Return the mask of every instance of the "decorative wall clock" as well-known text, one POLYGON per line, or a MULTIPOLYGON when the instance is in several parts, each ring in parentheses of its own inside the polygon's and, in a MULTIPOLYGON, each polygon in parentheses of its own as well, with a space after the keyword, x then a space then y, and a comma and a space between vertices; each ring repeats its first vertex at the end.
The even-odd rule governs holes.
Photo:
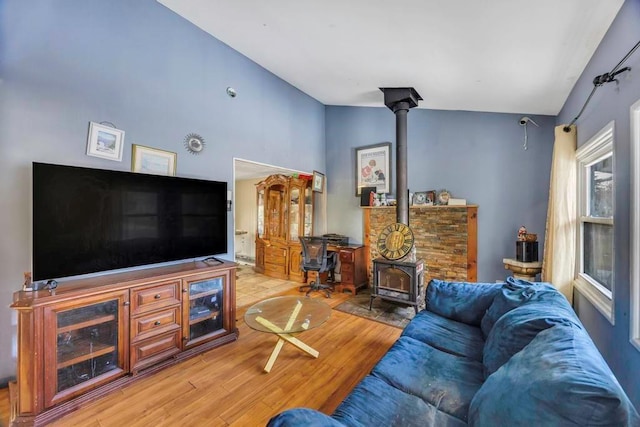
POLYGON ((391 260, 397 260, 407 255, 412 249, 414 242, 414 236, 412 230, 406 225, 402 223, 394 223, 386 226, 378 236, 377 245, 378 252, 385 258, 391 260))
POLYGON ((194 133, 190 133, 185 137, 184 142, 185 148, 192 154, 197 155, 201 153, 204 148, 205 144, 204 137, 194 133))

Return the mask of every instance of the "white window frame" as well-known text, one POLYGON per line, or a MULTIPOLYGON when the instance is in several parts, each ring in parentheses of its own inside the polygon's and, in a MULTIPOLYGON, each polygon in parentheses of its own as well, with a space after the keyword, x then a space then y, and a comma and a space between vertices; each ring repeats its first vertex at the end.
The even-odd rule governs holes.
MULTIPOLYGON (((613 218, 593 218, 586 216, 589 203, 589 196, 587 192, 589 185, 587 181, 590 177, 586 176, 587 168, 609 157, 613 159, 614 187, 614 217, 615 215, 615 183, 616 179, 615 168, 615 161, 613 157, 614 137, 614 122, 613 120, 576 151, 577 169, 577 222, 578 226, 576 252, 576 271, 574 281, 575 288, 591 302, 612 325, 614 325, 614 303, 615 275, 612 281, 612 291, 607 289, 594 279, 584 273, 583 240, 582 226, 586 222, 604 224, 609 224, 613 226, 614 222, 613 218)), ((613 245, 615 250, 615 240, 613 245)), ((615 256, 613 262, 615 263, 615 256)))
POLYGON ((630 142, 631 164, 631 181, 630 185, 631 197, 630 207, 631 211, 630 216, 631 235, 630 252, 630 342, 640 351, 640 262, 638 259, 640 256, 640 99, 630 107, 630 121, 631 127, 630 142))

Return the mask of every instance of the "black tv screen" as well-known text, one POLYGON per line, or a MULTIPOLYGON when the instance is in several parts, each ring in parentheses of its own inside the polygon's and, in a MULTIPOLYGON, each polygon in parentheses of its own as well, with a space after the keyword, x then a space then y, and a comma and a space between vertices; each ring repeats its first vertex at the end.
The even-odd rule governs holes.
POLYGON ((38 163, 33 162, 33 280, 51 279, 179 260, 209 256, 227 252, 227 237, 226 182, 222 182, 38 163))

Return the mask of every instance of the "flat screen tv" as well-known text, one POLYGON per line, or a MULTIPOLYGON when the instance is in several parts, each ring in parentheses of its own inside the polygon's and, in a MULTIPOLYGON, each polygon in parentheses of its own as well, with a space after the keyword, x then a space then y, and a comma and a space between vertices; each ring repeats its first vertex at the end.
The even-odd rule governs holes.
POLYGON ((39 163, 33 162, 33 280, 53 279, 145 265, 210 256, 227 252, 227 237, 226 182, 153 175, 39 163))

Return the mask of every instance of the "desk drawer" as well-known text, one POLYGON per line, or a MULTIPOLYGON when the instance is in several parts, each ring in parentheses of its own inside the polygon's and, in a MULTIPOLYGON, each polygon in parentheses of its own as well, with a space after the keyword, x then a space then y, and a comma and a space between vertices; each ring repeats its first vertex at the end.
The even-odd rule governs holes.
POLYGON ((354 284, 354 275, 352 271, 348 271, 342 270, 340 274, 342 284, 354 284))
POLYGON ((353 263, 354 261, 354 252, 350 251, 341 250, 339 255, 341 263, 353 263))
POLYGON ((162 308, 180 304, 180 281, 173 281, 168 283, 158 284, 151 286, 133 289, 131 292, 131 315, 135 315, 145 313, 162 308))
POLYGON ((131 341, 134 342, 138 341, 171 331, 180 329, 180 306, 137 317, 131 320, 131 341))
POLYGON ((352 264, 342 263, 340 266, 340 273, 342 274, 349 273, 353 274, 354 269, 354 265, 352 264))

